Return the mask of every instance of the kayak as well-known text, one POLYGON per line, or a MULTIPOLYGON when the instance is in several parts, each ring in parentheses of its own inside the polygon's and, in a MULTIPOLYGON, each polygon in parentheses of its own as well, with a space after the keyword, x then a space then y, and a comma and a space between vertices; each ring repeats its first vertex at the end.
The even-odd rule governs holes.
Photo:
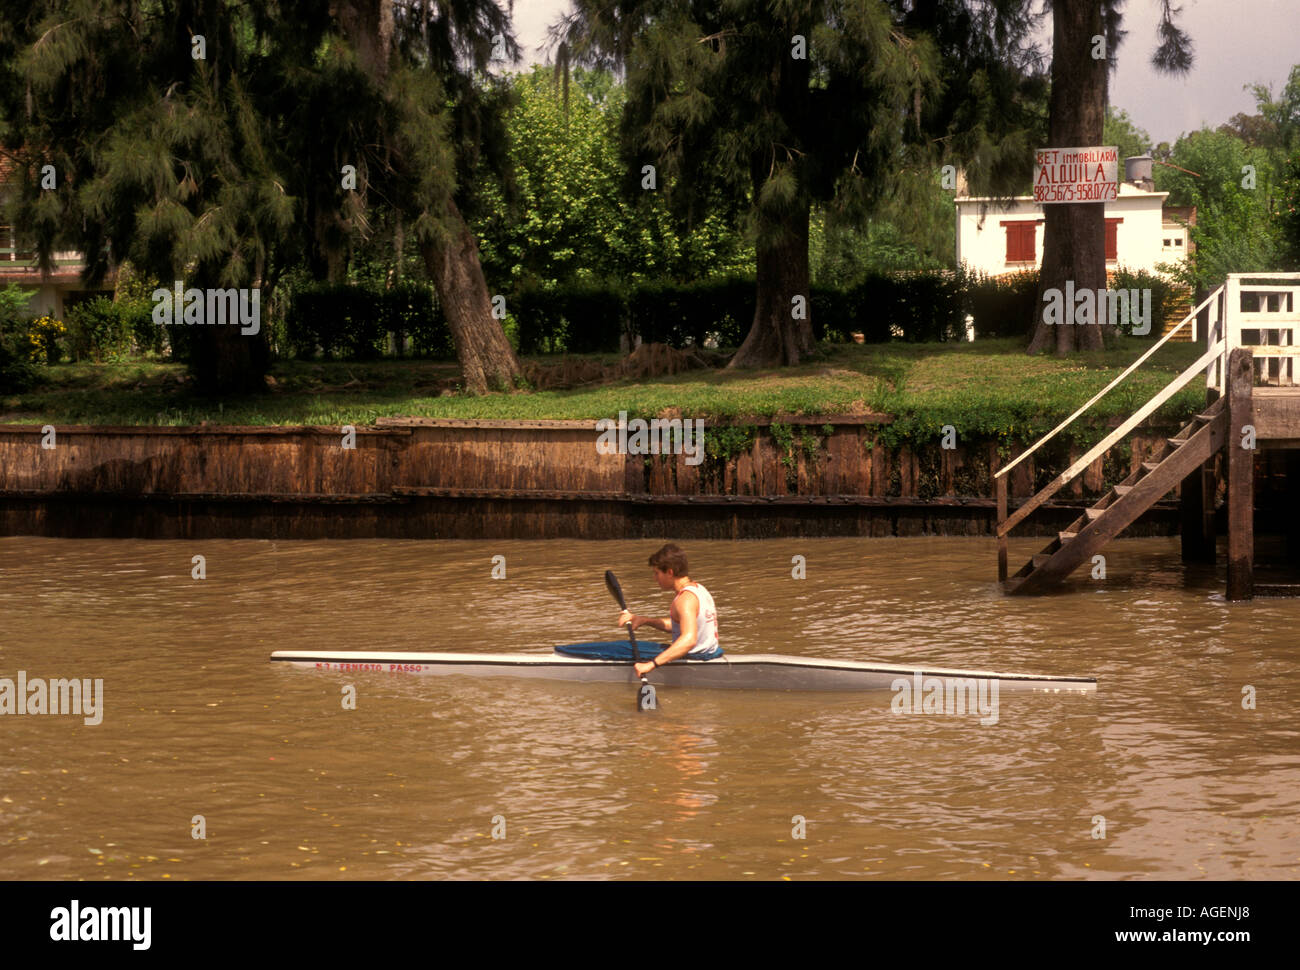
MULTIPOLYGON (((929 691, 937 678, 949 686, 966 687, 965 682, 996 681, 1000 690, 1082 693, 1096 692, 1096 680, 1090 678, 811 658, 777 654, 747 654, 707 660, 682 659, 660 667, 647 675, 651 684, 673 687, 822 691, 889 690, 901 679, 929 691)), ((270 660, 301 669, 340 672, 367 672, 430 675, 498 676, 566 681, 633 684, 639 683, 629 659, 601 659, 602 655, 632 651, 628 640, 565 645, 548 654, 504 653, 500 654, 386 651, 275 651, 270 660)), ((653 658, 664 645, 641 643, 640 656, 653 658)))

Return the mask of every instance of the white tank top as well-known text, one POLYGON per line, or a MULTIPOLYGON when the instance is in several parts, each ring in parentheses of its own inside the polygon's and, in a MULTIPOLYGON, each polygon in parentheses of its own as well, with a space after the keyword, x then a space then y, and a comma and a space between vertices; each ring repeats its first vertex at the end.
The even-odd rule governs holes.
MULTIPOLYGON (((719 648, 717 632, 717 615, 715 603, 711 595, 701 584, 693 583, 683 588, 682 592, 689 590, 695 594, 698 602, 696 643, 688 652, 687 657, 699 654, 710 653, 719 648)), ((674 620, 672 624, 672 635, 674 642, 681 634, 680 625, 674 620)))

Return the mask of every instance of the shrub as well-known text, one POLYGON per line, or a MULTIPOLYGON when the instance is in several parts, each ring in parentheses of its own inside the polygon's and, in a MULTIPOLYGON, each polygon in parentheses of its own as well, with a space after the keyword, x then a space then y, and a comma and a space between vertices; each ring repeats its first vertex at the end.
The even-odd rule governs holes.
MULTIPOLYGON (((814 335, 816 339, 846 342, 851 339, 851 334, 860 328, 862 314, 859 301, 862 295, 858 287, 845 290, 822 286, 812 286, 810 297, 814 335)), ((881 339, 888 339, 887 334, 881 339)))
MULTIPOLYGON (((1150 335, 1158 337, 1162 334, 1167 320, 1175 314, 1179 295, 1173 284, 1162 276, 1145 271, 1134 271, 1121 267, 1112 272, 1108 285, 1111 290, 1151 290, 1151 306, 1150 335)), ((1131 310, 1129 318, 1118 320, 1118 328, 1122 333, 1131 334, 1133 329, 1131 310)))
MULTIPOLYGON (((753 279, 734 278, 683 283, 655 281, 640 283, 626 293, 612 286, 564 285, 548 288, 523 286, 513 298, 522 354, 615 350, 624 327, 647 343, 662 343, 678 348, 693 344, 702 345, 709 335, 717 335, 720 347, 738 347, 751 329, 757 295, 753 279)), ((872 274, 851 289, 812 286, 809 298, 814 335, 819 340, 848 340, 852 332, 862 330, 870 343, 901 339, 913 342, 964 339, 964 318, 972 301, 970 275, 945 270, 901 274, 872 274)), ((985 287, 1000 297, 1021 299, 1018 289, 994 282, 985 287)), ((1026 314, 1035 295, 1027 294, 1026 314)), ((994 305, 985 297, 980 307, 994 305)), ((1027 332, 1028 316, 1019 332, 1027 332)))
MULTIPOLYGON (((743 341, 752 325, 757 299, 756 282, 752 279, 736 277, 726 279, 701 281, 692 285, 696 319, 691 325, 698 344, 709 333, 717 333, 720 347, 737 348, 743 341)), ((816 327, 817 318, 814 312, 813 321, 816 327)))
POLYGON ((628 296, 628 317, 631 331, 639 335, 643 343, 665 343, 678 348, 693 344, 701 346, 711 333, 717 335, 720 347, 739 347, 752 323, 756 301, 755 281, 742 278, 724 278, 683 284, 668 282, 643 283, 628 296))
POLYGON ((27 334, 30 347, 29 355, 31 360, 51 365, 58 363, 62 355, 61 346, 67 334, 67 329, 62 321, 55 319, 48 315, 32 320, 28 328, 27 334))
POLYGON ((840 312, 853 322, 851 327, 839 328, 838 338, 846 340, 848 331, 857 330, 863 332, 867 343, 877 343, 899 338, 908 342, 925 342, 961 339, 964 335, 962 292, 965 277, 946 271, 922 271, 913 273, 870 274, 849 292, 840 312))
POLYGON ((107 296, 97 296, 89 300, 80 302, 70 308, 67 313, 68 337, 69 348, 74 360, 92 358, 97 362, 120 359, 130 354, 135 334, 133 319, 107 296))
POLYGON ((1037 269, 1006 276, 996 277, 970 273, 964 274, 963 315, 969 313, 973 318, 977 338, 994 337, 1028 336, 1036 321, 1039 277, 1037 269))
POLYGON ((440 357, 454 356, 452 338, 432 287, 428 283, 406 282, 385 290, 354 284, 309 284, 292 292, 285 324, 286 341, 290 352, 299 357, 313 357, 318 349, 327 357, 341 356, 356 359, 371 359, 385 352, 388 334, 392 332, 404 341, 409 337, 418 353, 440 357))
POLYGON ((288 339, 294 354, 300 357, 314 357, 318 349, 326 358, 347 357, 364 359, 376 357, 382 349, 379 298, 376 293, 366 288, 344 284, 313 284, 294 292, 287 324, 288 339))
POLYGON ((418 355, 439 358, 455 357, 454 341, 433 288, 430 284, 406 281, 383 292, 381 303, 384 327, 404 340, 408 339, 418 355))
POLYGON ((29 319, 28 305, 34 293, 25 291, 16 284, 9 284, 0 293, 0 334, 14 336, 26 330, 26 324, 29 319))
POLYGON ((125 326, 130 332, 137 350, 141 353, 162 354, 167 346, 167 327, 157 325, 152 318, 154 303, 151 294, 162 286, 159 282, 139 274, 129 263, 123 263, 118 272, 116 293, 114 299, 125 326))
POLYGON ((30 360, 25 341, 27 307, 32 295, 15 284, 11 284, 0 291, 0 393, 12 393, 26 390, 36 382, 37 372, 30 360))
POLYGON ((589 283, 582 283, 549 288, 534 284, 522 285, 511 298, 513 314, 518 322, 519 352, 525 354, 568 352, 573 353, 618 352, 620 339, 626 329, 627 303, 622 293, 615 287, 589 283))
POLYGON ((37 382, 37 371, 27 355, 15 346, 15 339, 12 334, 0 333, 0 394, 20 392, 28 389, 37 382))
POLYGON ((718 305, 719 294, 708 292, 705 286, 692 287, 671 282, 647 282, 637 286, 630 299, 630 331, 639 335, 643 343, 660 343, 679 348, 695 343, 702 343, 707 331, 714 329, 714 318, 720 311, 718 305), (712 304, 707 311, 695 302, 700 299, 712 304))
POLYGON ((521 354, 533 354, 557 352, 562 349, 565 328, 560 308, 562 299, 557 292, 534 284, 527 284, 518 288, 511 297, 512 311, 518 322, 518 349, 521 354))

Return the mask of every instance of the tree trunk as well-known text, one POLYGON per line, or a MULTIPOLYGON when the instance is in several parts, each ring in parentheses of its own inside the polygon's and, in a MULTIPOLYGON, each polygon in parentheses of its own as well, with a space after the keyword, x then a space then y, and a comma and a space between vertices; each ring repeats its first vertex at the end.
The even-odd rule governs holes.
POLYGON ((395 27, 393 8, 394 4, 387 0, 338 0, 332 6, 332 10, 342 31, 351 41, 362 68, 382 86, 387 77, 389 59, 395 27))
POLYGON ((809 206, 802 204, 770 232, 761 233, 756 249, 757 295, 755 314, 749 333, 727 367, 732 368, 795 365, 815 348, 811 319, 810 284, 808 249, 809 206))
POLYGON ((196 381, 196 389, 202 394, 209 396, 256 393, 266 389, 265 375, 269 361, 265 334, 245 335, 235 326, 202 326, 193 328, 194 332, 190 348, 189 368, 196 381))
POLYGON ((474 394, 511 389, 522 370, 499 321, 492 316, 491 301, 479 259, 477 244, 453 200, 448 196, 444 216, 454 232, 446 243, 426 242, 421 247, 426 267, 433 280, 453 336, 467 391, 474 394))
MULTIPOLYGON (((269 344, 264 313, 266 292, 259 292, 259 319, 257 332, 245 334, 238 321, 219 324, 205 317, 206 323, 184 324, 180 307, 173 307, 174 318, 172 330, 180 332, 182 352, 199 393, 209 397, 264 392, 266 388, 265 378, 270 362, 269 344)), ((217 274, 200 268, 186 285, 186 290, 192 287, 207 293, 210 288, 221 288, 217 274)), ((252 285, 248 280, 240 280, 238 288, 246 288, 252 285)))
MULTIPOLYGON (((1053 0, 1053 50, 1048 148, 1096 146, 1101 144, 1107 96, 1108 59, 1093 59, 1093 37, 1104 34, 1100 4, 1095 0, 1053 0)), ((1044 316, 1044 293, 1051 288, 1066 294, 1068 280, 1077 294, 1086 288, 1095 292, 1106 289, 1104 202, 1077 204, 1045 204, 1044 247, 1038 294, 1038 320, 1027 352, 1034 354, 1054 345, 1059 357, 1077 350, 1102 349, 1103 337, 1098 314, 1091 325, 1051 325, 1044 316)), ((1074 306, 1066 305, 1067 320, 1073 319, 1074 306)))
MULTIPOLYGON (((475 394, 511 389, 523 372, 499 321, 493 318, 491 303, 479 258, 477 244, 450 194, 443 204, 443 216, 448 236, 443 242, 431 241, 421 244, 423 260, 434 284, 453 336, 467 392, 475 394)), ((394 33, 393 4, 387 0, 338 0, 336 14, 342 29, 354 42, 359 61, 379 86, 384 87, 394 33)))

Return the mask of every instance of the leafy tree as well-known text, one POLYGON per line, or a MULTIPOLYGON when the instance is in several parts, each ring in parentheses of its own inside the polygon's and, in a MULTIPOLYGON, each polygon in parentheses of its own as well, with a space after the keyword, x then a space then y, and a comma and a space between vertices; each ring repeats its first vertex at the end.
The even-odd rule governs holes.
POLYGON ((1290 159, 1285 172, 1282 189, 1282 200, 1279 215, 1280 233, 1282 240, 1284 261, 1290 270, 1300 270, 1300 149, 1290 159))
POLYGON ((810 209, 820 202, 835 219, 857 223, 891 195, 906 195, 937 174, 939 159, 961 158, 976 185, 1010 184, 1025 177, 1032 138, 1021 112, 1030 21, 1019 2, 834 0, 575 0, 575 11, 553 29, 561 72, 571 63, 625 65, 629 84, 621 138, 631 185, 641 180, 650 164, 678 217, 690 220, 721 204, 737 209, 756 250, 757 301, 753 323, 730 367, 797 363, 815 347, 810 317, 796 312, 809 290, 810 209))
POLYGON ((955 230, 951 193, 939 190, 936 218, 927 218, 927 213, 918 213, 916 218, 872 217, 861 227, 841 225, 830 219, 822 208, 814 209, 810 229, 810 260, 813 284, 848 288, 860 283, 867 275, 905 271, 953 268, 955 261, 955 230), (918 239, 922 230, 929 230, 928 235, 918 239))
POLYGON ((1255 168, 1255 191, 1259 192, 1261 205, 1277 224, 1274 228, 1279 232, 1284 232, 1286 198, 1284 192, 1284 184, 1294 155, 1300 151, 1300 64, 1292 68, 1282 94, 1275 100, 1270 86, 1258 83, 1245 86, 1255 97, 1257 111, 1255 115, 1237 114, 1226 124, 1219 127, 1218 132, 1236 137, 1250 149, 1250 163, 1255 168))
POLYGON ((1177 274, 1183 281, 1204 290, 1220 285, 1227 273, 1274 270, 1282 257, 1284 246, 1282 229, 1271 210, 1282 188, 1276 184, 1266 149, 1251 147, 1234 135, 1205 128, 1180 138, 1171 151, 1171 161, 1181 169, 1157 166, 1153 174, 1157 190, 1170 192, 1170 204, 1197 206, 1197 224, 1189 229, 1195 249, 1188 266, 1177 274), (1255 170, 1254 188, 1248 188, 1247 165, 1255 170))
POLYGON ((609 72, 577 70, 567 106, 542 65, 511 78, 516 98, 507 122, 515 196, 512 204, 492 186, 485 191, 495 199, 474 227, 483 241, 484 269, 502 283, 529 280, 545 283, 591 280, 635 280, 662 276, 683 281, 736 272, 753 259, 743 250, 739 236, 719 212, 711 212, 688 233, 677 232, 661 193, 640 192, 629 200, 620 192, 624 169, 619 157, 617 128, 626 93, 609 72))
POLYGON ((1234 127, 1241 126, 1235 133, 1253 146, 1286 151, 1300 143, 1300 64, 1296 64, 1290 71, 1286 85, 1278 99, 1274 101, 1271 87, 1260 83, 1251 84, 1246 87, 1254 96, 1258 113, 1254 116, 1235 115, 1229 125, 1234 127))

